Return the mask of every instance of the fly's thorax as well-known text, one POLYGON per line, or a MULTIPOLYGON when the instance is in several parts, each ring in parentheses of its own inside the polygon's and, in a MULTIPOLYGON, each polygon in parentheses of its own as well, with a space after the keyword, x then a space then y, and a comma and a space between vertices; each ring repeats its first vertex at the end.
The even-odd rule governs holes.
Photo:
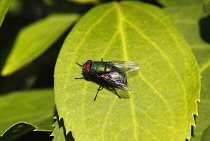
POLYGON ((112 66, 106 63, 102 62, 93 62, 91 68, 91 72, 100 73, 107 73, 112 71, 112 66))

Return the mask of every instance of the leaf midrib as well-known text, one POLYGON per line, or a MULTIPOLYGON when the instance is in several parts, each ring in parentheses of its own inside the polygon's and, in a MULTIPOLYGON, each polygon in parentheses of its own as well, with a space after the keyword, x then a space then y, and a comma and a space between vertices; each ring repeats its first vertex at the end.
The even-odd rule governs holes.
MULTIPOLYGON (((129 60, 127 54, 125 39, 125 36, 123 28, 123 22, 124 16, 123 16, 121 8, 119 8, 120 6, 119 4, 118 6, 116 2, 116 7, 118 14, 119 26, 119 30, 122 40, 122 47, 124 55, 125 60, 129 60)), ((137 128, 136 115, 135 111, 134 102, 132 97, 130 97, 130 106, 132 117, 133 124, 133 128, 134 134, 133 134, 136 141, 140 140, 138 139, 137 128)), ((130 94, 130 91, 127 92, 130 94)))

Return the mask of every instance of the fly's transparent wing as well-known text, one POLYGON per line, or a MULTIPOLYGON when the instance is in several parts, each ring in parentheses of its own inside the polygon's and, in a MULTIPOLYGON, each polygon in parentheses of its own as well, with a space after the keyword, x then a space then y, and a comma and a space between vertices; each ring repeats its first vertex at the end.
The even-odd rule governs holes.
POLYGON ((107 62, 107 63, 116 67, 122 71, 122 72, 126 72, 133 71, 139 69, 139 68, 138 64, 134 63, 135 62, 125 61, 109 61, 111 62, 107 62))
POLYGON ((113 71, 114 72, 106 73, 99 76, 109 84, 113 85, 115 87, 119 88, 123 90, 130 91, 131 89, 127 84, 127 78, 125 74, 121 72, 113 71))

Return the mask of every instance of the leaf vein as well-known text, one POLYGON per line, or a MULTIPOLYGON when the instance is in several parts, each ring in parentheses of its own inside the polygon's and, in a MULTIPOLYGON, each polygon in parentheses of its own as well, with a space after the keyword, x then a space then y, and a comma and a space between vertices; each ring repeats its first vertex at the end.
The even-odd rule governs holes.
MULTIPOLYGON (((124 47, 122 47, 124 55, 125 60, 128 60, 127 51, 126 49, 125 36, 123 28, 123 18, 124 18, 121 10, 118 6, 117 4, 118 15, 119 25, 119 29, 122 40, 122 46, 124 47)), ((139 140, 138 138, 137 129, 136 114, 134 110, 135 109, 134 106, 133 98, 130 98, 130 101, 131 105, 130 103, 131 112, 133 120, 133 128, 135 140, 137 141, 139 140)), ((130 93, 129 91, 128 93, 130 93)))

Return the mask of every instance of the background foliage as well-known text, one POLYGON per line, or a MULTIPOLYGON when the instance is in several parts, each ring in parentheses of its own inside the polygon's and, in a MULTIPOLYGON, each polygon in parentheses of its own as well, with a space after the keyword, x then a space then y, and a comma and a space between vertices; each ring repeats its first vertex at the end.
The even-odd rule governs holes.
POLYGON ((210 34, 209 0, 200 1, 196 0, 178 1, 161 0, 151 2, 146 0, 142 1, 125 0, 120 1, 121 5, 111 0, 64 0, 60 1, 54 0, 0 0, 0 68, 1 72, 0 83, 0 107, 1 111, 0 130, 1 140, 53 140, 70 140, 74 139, 79 140, 108 140, 112 137, 116 139, 127 140, 127 138, 150 140, 155 138, 161 140, 185 140, 186 138, 199 141, 210 140, 210 121, 209 117, 210 105, 209 73, 210 39, 210 34), (134 61, 140 65, 140 70, 128 74, 128 81, 133 90, 128 93, 122 93, 130 97, 119 100, 114 94, 106 90, 101 91, 97 100, 93 102, 94 95, 99 85, 83 80, 73 80, 81 75, 81 69, 74 62, 84 63, 87 59, 100 60, 102 57, 105 61, 118 60, 134 61), (197 103, 199 91, 199 80, 200 74, 202 78, 200 101, 198 105, 199 118, 196 115, 196 127, 192 127, 192 137, 189 129, 194 123, 192 114, 197 114, 197 103), (55 101, 54 103, 53 79, 53 74, 55 79, 55 101), (198 73, 197 61, 201 69, 198 73), (57 63, 54 75, 54 68, 57 59, 57 63), (62 45, 62 51, 57 56, 62 45), (183 89, 187 91, 183 96, 183 89), (135 114, 135 120, 131 120, 135 114), (97 129, 103 127, 102 131, 97 129), (89 135, 84 137, 83 133, 89 135))

